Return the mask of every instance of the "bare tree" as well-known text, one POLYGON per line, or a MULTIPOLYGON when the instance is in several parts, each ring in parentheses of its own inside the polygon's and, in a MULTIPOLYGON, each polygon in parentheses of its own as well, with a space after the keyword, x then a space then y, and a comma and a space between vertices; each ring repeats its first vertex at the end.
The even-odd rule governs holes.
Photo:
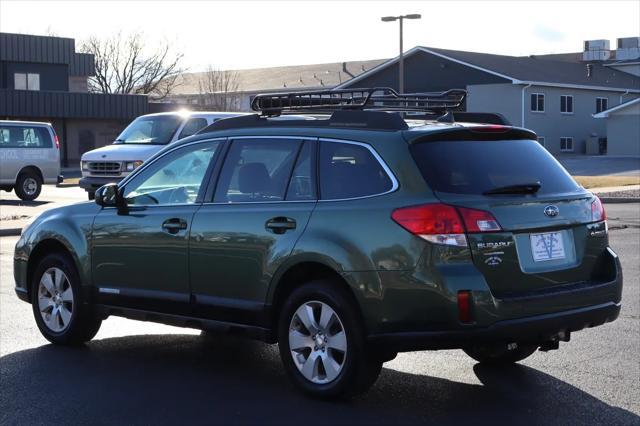
POLYGON ((200 97, 207 108, 217 111, 230 111, 239 109, 239 103, 240 99, 238 93, 239 84, 238 81, 238 73, 234 71, 222 71, 209 66, 206 72, 203 73, 198 83, 200 97))
POLYGON ((93 54, 95 62, 95 75, 89 79, 89 89, 94 92, 120 94, 147 94, 158 101, 167 97, 177 85, 177 77, 185 71, 180 65, 184 54, 174 53, 168 42, 157 44, 152 48, 147 48, 147 44, 141 32, 125 35, 119 33, 110 38, 102 39, 93 36, 84 41, 81 46, 81 52, 93 54))

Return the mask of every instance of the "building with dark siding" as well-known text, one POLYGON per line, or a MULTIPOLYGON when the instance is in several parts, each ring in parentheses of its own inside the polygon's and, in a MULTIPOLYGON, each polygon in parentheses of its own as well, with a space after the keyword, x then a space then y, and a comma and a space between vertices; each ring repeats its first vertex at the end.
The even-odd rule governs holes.
POLYGON ((56 37, 0 33, 0 119, 41 121, 52 123, 61 142, 61 161, 63 166, 77 167, 82 153, 112 142, 123 128, 135 117, 151 112, 148 97, 141 95, 117 95, 89 93, 87 81, 95 72, 93 55, 75 52, 75 39, 56 37))

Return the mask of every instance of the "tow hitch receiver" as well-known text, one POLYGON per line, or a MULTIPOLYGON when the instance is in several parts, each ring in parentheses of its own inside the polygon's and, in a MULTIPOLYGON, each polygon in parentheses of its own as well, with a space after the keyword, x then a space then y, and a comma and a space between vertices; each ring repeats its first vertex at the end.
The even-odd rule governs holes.
POLYGON ((548 340, 542 343, 539 348, 540 351, 545 352, 552 350, 557 350, 559 347, 559 341, 568 342, 570 341, 570 332, 562 331, 548 340))

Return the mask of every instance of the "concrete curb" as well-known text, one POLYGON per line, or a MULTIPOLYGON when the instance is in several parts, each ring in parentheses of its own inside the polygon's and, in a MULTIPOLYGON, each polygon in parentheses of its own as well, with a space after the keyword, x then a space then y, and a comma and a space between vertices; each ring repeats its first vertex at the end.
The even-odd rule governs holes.
POLYGON ((602 203, 607 204, 613 204, 634 203, 640 203, 640 198, 635 197, 637 198, 629 197, 631 198, 617 197, 599 197, 602 203))
POLYGON ((0 237, 9 236, 18 236, 22 233, 22 228, 8 228, 6 229, 0 229, 0 237))

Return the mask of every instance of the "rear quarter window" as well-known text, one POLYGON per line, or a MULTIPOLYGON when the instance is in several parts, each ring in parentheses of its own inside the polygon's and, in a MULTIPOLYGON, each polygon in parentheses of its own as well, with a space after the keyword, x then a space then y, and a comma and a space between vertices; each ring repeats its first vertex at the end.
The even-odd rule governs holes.
POLYGON ((527 184, 537 182, 541 184, 538 194, 548 194, 576 192, 581 188, 551 154, 535 140, 517 140, 477 141, 450 141, 417 143, 410 148, 414 160, 430 188, 436 191, 458 194, 480 194, 498 187, 527 184))
POLYGON ((46 128, 39 126, 4 126, 0 125, 0 148, 50 148, 53 146, 51 136, 49 132, 46 128))
POLYGON ((358 144, 321 141, 319 165, 321 200, 333 200, 355 198, 380 194, 390 191, 393 187, 392 181, 380 163, 368 148, 358 144))

